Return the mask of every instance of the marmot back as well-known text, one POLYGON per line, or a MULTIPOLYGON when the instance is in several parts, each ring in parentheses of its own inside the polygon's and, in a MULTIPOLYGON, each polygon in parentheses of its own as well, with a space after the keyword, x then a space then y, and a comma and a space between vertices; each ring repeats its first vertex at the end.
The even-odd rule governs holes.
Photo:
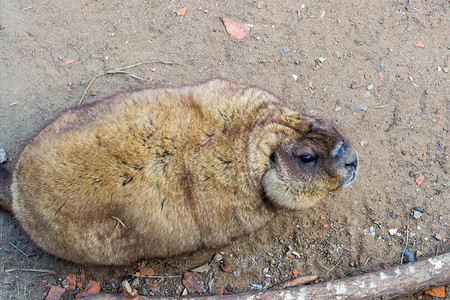
POLYGON ((332 123, 291 110, 283 102, 264 90, 221 80, 212 80, 195 86, 147 89, 121 93, 94 103, 73 108, 64 112, 35 136, 23 150, 14 169, 10 187, 13 213, 23 228, 37 245, 56 256, 79 263, 110 264, 125 264, 145 258, 174 256, 204 247, 218 247, 243 234, 248 234, 266 223, 281 209, 298 209, 307 207, 353 181, 358 167, 357 154, 332 123))

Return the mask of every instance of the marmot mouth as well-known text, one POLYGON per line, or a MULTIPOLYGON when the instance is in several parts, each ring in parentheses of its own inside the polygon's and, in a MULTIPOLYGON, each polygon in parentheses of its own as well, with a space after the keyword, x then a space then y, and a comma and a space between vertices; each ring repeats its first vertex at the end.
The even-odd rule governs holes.
POLYGON ((356 178, 357 172, 355 171, 353 172, 349 175, 342 181, 339 183, 339 187, 346 187, 350 185, 356 178))

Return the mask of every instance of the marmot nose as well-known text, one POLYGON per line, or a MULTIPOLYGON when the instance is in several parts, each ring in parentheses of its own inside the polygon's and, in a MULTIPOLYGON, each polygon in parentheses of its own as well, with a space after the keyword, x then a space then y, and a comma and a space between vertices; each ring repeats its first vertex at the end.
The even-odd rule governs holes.
POLYGON ((340 183, 341 186, 346 186, 353 182, 356 177, 356 174, 358 170, 358 157, 356 152, 351 145, 346 142, 342 142, 337 145, 337 147, 333 150, 332 154, 335 160, 335 163, 338 171, 344 178, 340 183))

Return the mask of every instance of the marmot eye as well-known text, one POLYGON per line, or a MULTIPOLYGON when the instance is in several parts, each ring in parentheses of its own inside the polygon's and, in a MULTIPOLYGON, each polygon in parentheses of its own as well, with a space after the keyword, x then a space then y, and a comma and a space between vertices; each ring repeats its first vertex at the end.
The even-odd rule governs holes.
POLYGON ((302 164, 307 165, 313 164, 316 160, 316 157, 312 156, 314 155, 307 154, 303 154, 298 157, 299 160, 302 164))

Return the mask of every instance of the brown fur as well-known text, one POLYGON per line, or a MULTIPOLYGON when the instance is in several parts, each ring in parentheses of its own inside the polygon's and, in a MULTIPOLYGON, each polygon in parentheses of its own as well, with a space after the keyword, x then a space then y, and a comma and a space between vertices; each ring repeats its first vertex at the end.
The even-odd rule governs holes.
POLYGON ((63 113, 34 137, 21 153, 12 176, 11 188, 13 212, 23 228, 37 245, 57 256, 79 263, 112 264, 125 264, 145 258, 172 256, 206 247, 218 247, 241 235, 250 233, 274 217, 279 209, 297 209, 310 206, 333 191, 351 182, 356 174, 357 160, 355 152, 331 123, 290 110, 278 99, 263 90, 220 80, 213 80, 193 87, 149 89, 120 94, 89 105, 73 108, 63 113), (297 160, 303 153, 312 153, 319 158, 313 165, 304 165, 297 160))

